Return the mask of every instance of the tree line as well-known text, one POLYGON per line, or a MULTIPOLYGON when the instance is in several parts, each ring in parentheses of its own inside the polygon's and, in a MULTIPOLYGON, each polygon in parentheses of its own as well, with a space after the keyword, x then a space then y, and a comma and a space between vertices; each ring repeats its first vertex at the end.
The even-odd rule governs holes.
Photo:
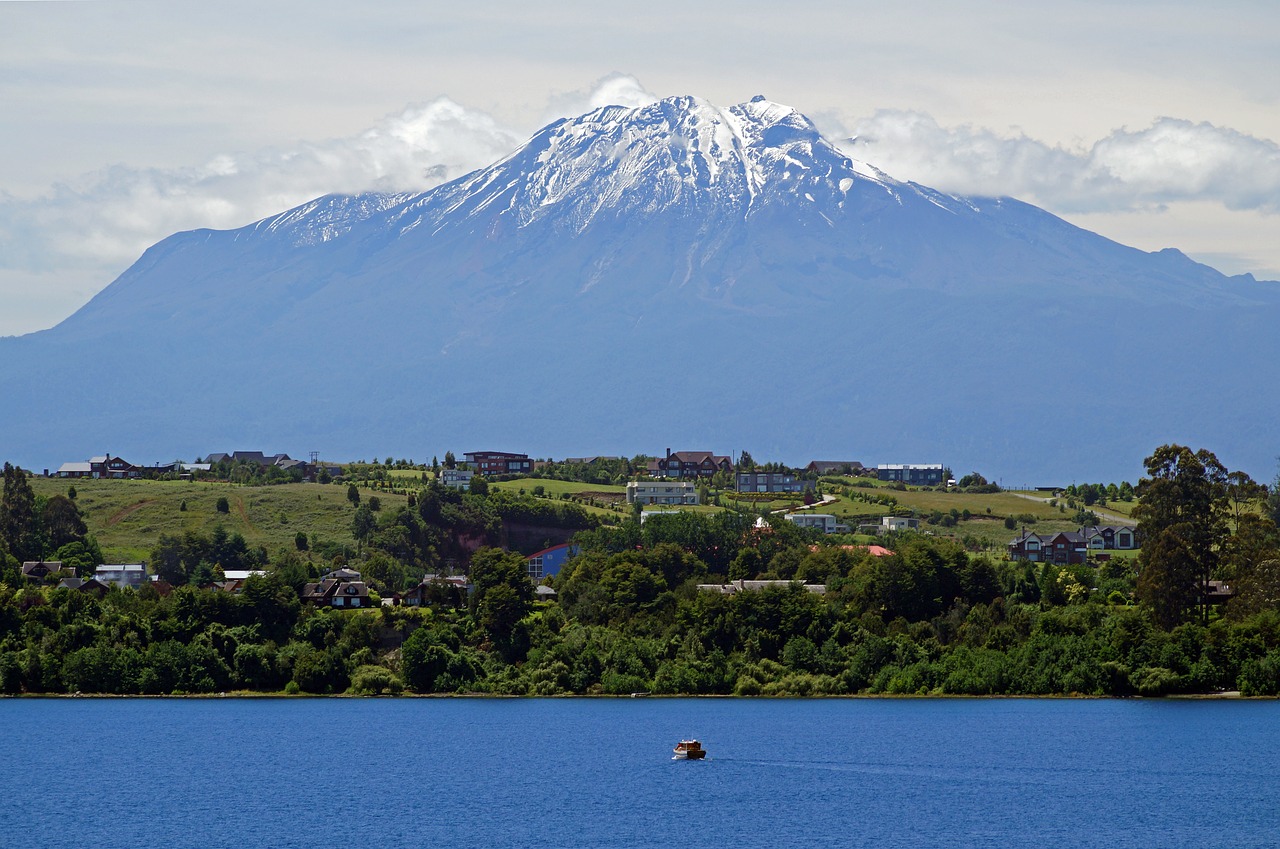
MULTIPOLYGON (((929 694, 1079 694, 1120 696, 1237 690, 1249 695, 1280 694, 1280 544, 1273 491, 1223 467, 1211 453, 1168 444, 1147 458, 1134 515, 1143 544, 1137 559, 1075 565, 1012 561, 971 554, 957 540, 904 531, 883 540, 893 553, 879 557, 862 547, 838 545, 775 516, 758 527, 753 517, 731 511, 663 515, 606 526, 567 509, 548 518, 569 525, 580 551, 551 582, 557 598, 538 601, 522 555, 497 548, 503 517, 537 509, 511 493, 465 494, 425 486, 405 509, 380 512, 360 551, 317 564, 315 552, 255 552, 229 534, 167 542, 167 555, 189 579, 166 597, 152 587, 95 594, 19 584, 8 570, 0 594, 0 688, 5 692, 199 693, 232 690, 328 693, 494 693, 526 695, 655 693, 764 695, 929 694), (444 567, 450 559, 469 563, 470 595, 442 594, 427 607, 337 611, 298 604, 298 588, 322 569, 342 561, 371 574, 380 570, 386 587, 444 567), (225 559, 264 567, 237 595, 197 587, 190 578, 225 559), (698 588, 740 579, 794 582, 727 594, 698 588), (1225 605, 1210 604, 1207 582, 1223 582, 1235 592, 1225 605)), ((13 522, 11 503, 22 518, 39 512, 6 477, 2 545, 30 545, 31 520, 13 522)))

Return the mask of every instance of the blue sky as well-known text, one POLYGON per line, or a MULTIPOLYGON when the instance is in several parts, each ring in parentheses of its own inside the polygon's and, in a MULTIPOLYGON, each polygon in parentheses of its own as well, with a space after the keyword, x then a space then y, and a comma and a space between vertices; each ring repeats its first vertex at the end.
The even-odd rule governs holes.
POLYGON ((549 120, 610 102, 636 104, 657 96, 693 93, 725 106, 760 93, 803 110, 832 138, 857 137, 848 150, 892 175, 958 193, 1014 195, 1117 240, 1151 251, 1172 246, 1223 270, 1280 280, 1280 5, 1272 2, 1074 2, 726 3, 649 2, 609 8, 583 2, 459 4, 295 2, 107 2, 0 2, 0 334, 28 333, 59 322, 112 280, 149 245, 178 229, 237 227, 329 191, 423 189, 500 157, 549 120))

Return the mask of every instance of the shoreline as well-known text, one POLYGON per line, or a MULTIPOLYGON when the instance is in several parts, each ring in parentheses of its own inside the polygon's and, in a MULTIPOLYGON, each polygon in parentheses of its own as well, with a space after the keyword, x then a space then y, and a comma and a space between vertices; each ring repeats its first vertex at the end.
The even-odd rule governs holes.
POLYGON ((110 694, 80 693, 32 693, 0 695, 0 701, 25 699, 86 700, 170 699, 174 700, 277 699, 281 700, 298 699, 388 700, 399 699, 556 700, 707 699, 789 701, 876 700, 1067 700, 1083 701, 1102 700, 1128 701, 1277 701, 1280 696, 1243 696, 1240 691, 1193 694, 1174 694, 1163 696, 1120 696, 1073 694, 1000 694, 980 695, 958 694, 851 694, 804 696, 747 696, 727 694, 648 694, 641 696, 626 694, 581 694, 531 695, 475 693, 412 693, 367 695, 345 694, 289 694, 278 692, 233 691, 220 693, 192 694, 110 694))

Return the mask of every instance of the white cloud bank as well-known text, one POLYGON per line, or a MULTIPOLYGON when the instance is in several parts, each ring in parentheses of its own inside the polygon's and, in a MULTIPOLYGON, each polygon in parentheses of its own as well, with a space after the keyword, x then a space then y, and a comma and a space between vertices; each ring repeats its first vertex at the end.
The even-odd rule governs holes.
MULTIPOLYGON (((519 131, 501 125, 487 114, 441 98, 392 114, 357 136, 219 157, 203 165, 177 169, 149 169, 115 166, 57 186, 35 198, 20 198, 0 193, 0 305, 0 334, 27 332, 59 321, 106 284, 154 242, 185 229, 238 227, 328 193, 423 190, 499 159, 520 144, 535 127, 519 131)), ((1142 132, 1117 131, 1086 148, 1071 150, 1032 139, 969 126, 946 128, 922 112, 882 111, 855 124, 857 139, 848 152, 894 175, 958 194, 1015 195, 1061 213, 1147 211, 1186 201, 1213 202, 1231 209, 1267 214, 1280 213, 1280 145, 1224 128, 1165 117, 1142 132)), ((614 73, 581 90, 556 95, 548 101, 548 121, 607 105, 642 106, 657 99, 635 77, 614 73)))
POLYGON ((986 128, 941 126, 927 114, 901 111, 882 111, 855 123, 856 140, 843 146, 852 156, 870 162, 898 179, 910 179, 950 193, 978 195, 1010 195, 1041 204, 1056 212, 1106 212, 1158 210, 1171 203, 1211 200, 1235 211, 1280 212, 1280 145, 1223 127, 1164 117, 1143 131, 1118 130, 1086 148, 1072 149, 1052 145, 1021 135, 1002 135, 986 128))
POLYGON ((410 106, 355 137, 300 144, 292 149, 219 156, 201 166, 167 170, 114 167, 82 177, 73 184, 55 186, 46 195, 28 200, 0 195, 0 268, 43 272, 71 265, 129 262, 161 237, 185 229, 238 227, 328 193, 423 190, 500 158, 519 145, 523 137, 480 112, 469 110, 444 97, 425 104, 410 106))

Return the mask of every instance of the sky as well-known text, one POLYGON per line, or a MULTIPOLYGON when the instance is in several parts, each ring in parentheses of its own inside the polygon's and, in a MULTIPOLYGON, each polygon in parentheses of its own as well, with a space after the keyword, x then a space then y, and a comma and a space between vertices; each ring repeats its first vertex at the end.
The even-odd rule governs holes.
POLYGON ((1221 0, 1213 5, 1180 1, 901 0, 897 3, 650 0, 643 4, 490 2, 470 4, 391 0, 358 5, 327 0, 0 2, 0 335, 23 334, 52 326, 74 312, 163 237, 183 229, 239 227, 330 192, 423 190, 503 157, 549 121, 613 103, 635 107, 659 97, 692 93, 725 107, 759 94, 801 110, 852 155, 892 175, 953 193, 1016 196, 1108 237, 1149 251, 1173 247, 1224 272, 1280 281, 1280 4, 1270 0, 1221 0))

